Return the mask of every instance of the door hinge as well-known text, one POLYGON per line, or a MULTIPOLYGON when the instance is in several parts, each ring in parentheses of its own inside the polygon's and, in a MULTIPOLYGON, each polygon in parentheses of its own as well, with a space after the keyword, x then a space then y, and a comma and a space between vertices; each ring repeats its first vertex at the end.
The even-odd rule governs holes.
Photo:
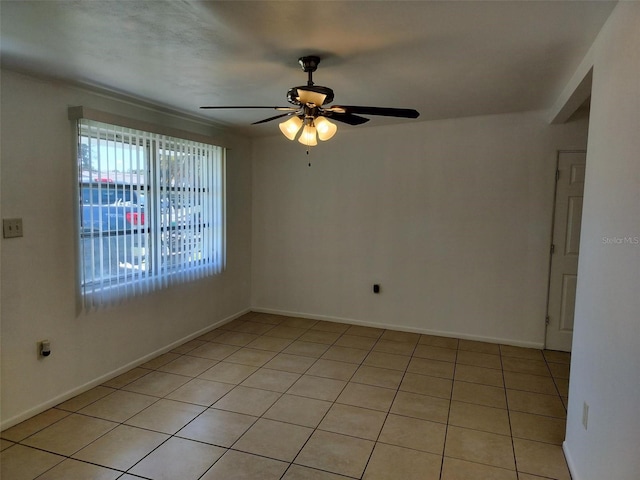
POLYGON ((558 181, 560 177, 560 172, 558 168, 556 171, 555 179, 556 177, 556 182, 558 181))
POLYGON ((550 317, 547 315, 545 320, 545 324, 548 325, 549 325, 550 321, 550 317))
POLYGON ((553 244, 551 244, 550 251, 551 254, 553 255, 555 252, 555 245, 553 244))

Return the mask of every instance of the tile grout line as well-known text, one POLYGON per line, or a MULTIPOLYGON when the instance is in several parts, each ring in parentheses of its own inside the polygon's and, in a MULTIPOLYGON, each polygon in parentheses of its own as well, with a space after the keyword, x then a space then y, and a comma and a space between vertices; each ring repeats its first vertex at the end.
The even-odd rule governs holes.
POLYGON ((507 408, 507 417, 509 424, 509 428, 513 459, 514 463, 516 478, 520 477, 518 469, 518 463, 515 449, 515 445, 513 433, 513 429, 511 415, 511 409, 509 405, 509 402, 507 390, 507 384, 506 380, 503 359, 502 350, 500 347, 500 359, 502 379, 503 384, 504 396, 507 408))
POLYGON ((444 472, 445 453, 446 449, 448 435, 450 422, 451 411, 453 399, 453 391, 455 383, 455 375, 457 366, 458 364, 459 342, 458 340, 454 362, 452 379, 451 390, 449 400, 449 406, 447 414, 447 419, 445 427, 445 433, 443 445, 442 450, 442 458, 441 462, 439 475, 438 479, 442 480, 444 472))
POLYGON ((557 394, 560 398, 563 405, 565 412, 565 416, 567 413, 567 406, 563 400, 562 401, 562 396, 557 384, 556 379, 550 367, 549 363, 556 363, 554 362, 549 362, 547 358, 543 352, 543 357, 545 361, 545 363, 549 372, 555 388, 557 394))
MULTIPOLYGON (((383 430, 388 418, 391 413, 391 410, 399 392, 401 384, 405 377, 417 346, 419 343, 419 336, 412 350, 409 361, 407 365, 402 373, 402 377, 399 382, 392 400, 387 411, 386 410, 385 418, 377 435, 376 440, 374 440, 374 445, 365 464, 363 471, 360 477, 364 476, 365 473, 373 455, 383 430)), ((384 334, 383 332, 371 349, 370 352, 372 352, 375 347, 378 343, 384 334)), ((386 328, 384 331, 388 331, 386 328)))
MULTIPOLYGON (((285 392, 276 392, 280 394, 278 398, 259 416, 256 419, 249 427, 228 447, 224 447, 228 450, 222 455, 204 472, 200 478, 207 474, 226 453, 231 450, 240 452, 247 453, 240 450, 234 450, 233 447, 259 420, 264 418, 264 414, 279 400, 286 394, 286 390, 285 392)), ((225 397, 238 387, 244 381, 252 375, 257 372, 265 366, 270 360, 261 366, 257 370, 235 385, 232 389, 210 405, 208 409, 213 407, 217 402, 225 397)), ((286 339, 288 340, 292 340, 284 349, 277 352, 271 360, 276 356, 281 353, 293 343, 299 339, 304 334, 300 334, 299 336, 293 339, 286 339)), ((275 325, 270 329, 261 334, 258 338, 264 337, 266 333, 281 325, 283 322, 279 324, 275 325)), ((315 361, 300 374, 300 378, 316 363, 315 361)), ((282 475, 284 476, 294 461, 290 462, 286 462, 290 464, 282 475)), ((274 460, 283 461, 278 459, 274 459, 270 457, 262 457, 269 458, 274 460)), ((254 455, 263 456, 254 453, 249 454, 254 455)), ((247 347, 244 346, 239 348, 241 349, 247 347)), ((226 358, 234 353, 230 353, 226 358)), ((273 337, 276 338, 281 338, 279 337, 273 337)), ((222 362, 224 359, 219 361, 222 362)), ((237 412, 231 412, 234 413, 239 413, 237 412)), ((196 419, 194 418, 192 421, 196 419)))
MULTIPOLYGON (((277 392, 280 393, 280 397, 271 404, 271 406, 267 408, 267 410, 260 415, 252 425, 245 430, 243 434, 238 437, 228 449, 229 450, 233 450, 234 445, 244 436, 251 427, 261 419, 264 419, 264 414, 281 398, 285 395, 288 390, 288 389, 284 392, 277 392)), ((305 442, 303 444, 298 451, 298 452, 291 462, 285 462, 289 464, 282 476, 286 475, 287 472, 294 463, 296 459, 304 447, 308 442, 313 434, 317 430, 317 426, 316 426, 305 442)), ((306 328, 307 332, 301 334, 293 339, 291 339, 292 341, 285 348, 279 351, 278 351, 276 355, 284 352, 289 346, 297 341, 305 341, 299 339, 308 332, 308 331, 313 329, 312 327, 318 323, 317 320, 315 323, 310 326, 310 327, 306 328)), ((303 372, 299 374, 301 379, 320 359, 321 361, 322 357, 322 356, 318 357, 308 357, 310 358, 314 358, 314 362, 307 367, 303 372)), ((332 346, 342 337, 346 331, 345 329, 345 332, 333 332, 336 333, 340 333, 340 334, 333 343, 329 344, 328 345, 329 345, 323 354, 332 346)), ((331 407, 329 407, 318 424, 318 426, 327 414, 331 407)), ((348 383, 348 380, 345 384, 345 385, 341 391, 342 392, 348 383)), ((262 368, 264 368, 264 365, 260 367, 254 373, 258 371, 262 368)), ((265 336, 265 335, 268 331, 263 333, 260 337, 265 336)), ((295 425, 297 424, 295 424, 287 422, 282 422, 288 424, 295 425)), ((206 471, 208 472, 213 466, 213 465, 206 471)), ((356 372, 354 372, 350 378, 352 378, 355 373, 356 372)), ((332 407, 335 403, 335 399, 333 403, 332 401, 332 407)), ((275 460, 281 461, 283 460, 276 459, 272 459, 275 460)), ((257 455, 259 454, 251 453, 249 454, 253 454, 257 455)), ((293 385, 292 385, 288 388, 290 389, 293 385)), ((312 343, 317 343, 315 342, 309 342, 312 343)), ((321 344, 323 345, 327 345, 328 344, 321 344)), ((320 378, 325 378, 323 377, 317 377, 320 378)), ((236 387, 239 385, 241 384, 237 384, 236 387)), ((234 450, 235 451, 241 451, 239 450, 234 450)), ((267 458, 272 458, 270 457, 264 457, 267 458)), ((297 328, 299 327, 295 327, 293 328, 297 328)), ((280 337, 276 337, 274 338, 278 338, 280 337)), ((309 397, 305 397, 303 398, 307 398, 309 397)), ((217 401, 213 403, 215 404, 217 401)), ((242 453, 246 453, 248 452, 244 452, 242 453)), ((207 473, 205 472, 203 475, 207 473)), ((272 330, 271 328, 269 331, 272 330)), ((227 394, 230 393, 229 391, 227 394)), ((340 394, 339 392, 338 397, 340 394)), ((317 330, 320 331, 322 330, 317 330)), ((294 384, 295 386, 295 381, 294 384)), ((289 394, 292 395, 294 394, 289 394)), ((263 455, 258 455, 261 456, 263 455)))
MULTIPOLYGON (((318 429, 319 426, 326 417, 333 406, 337 404, 337 400, 344 391, 349 383, 350 379, 353 378, 368 356, 372 352, 374 347, 379 341, 382 336, 388 330, 383 329, 382 333, 377 337, 376 342, 372 345, 367 354, 360 362, 356 364, 358 367, 351 376, 349 380, 346 381, 343 387, 340 392, 331 403, 331 406, 327 410, 300 449, 292 461, 287 469, 283 474, 281 478, 283 478, 286 473, 293 464, 307 444, 311 438, 315 433, 318 429)), ((335 344, 341 337, 345 335, 348 330, 347 328, 330 346, 335 346, 335 344)), ((317 361, 306 370, 308 371, 317 361)), ((364 469, 362 474, 360 477, 364 474, 364 469)), ((318 360, 322 358, 320 357, 318 360)), ((374 447, 375 449, 375 442, 374 447)), ((366 464, 365 469, 366 471, 366 464)))
MULTIPOLYGON (((150 455, 155 451, 162 445, 167 442, 172 438, 177 438, 182 439, 183 437, 177 436, 177 433, 190 424, 198 418, 205 412, 211 408, 216 403, 221 400, 229 394, 239 386, 241 382, 247 379, 251 374, 246 377, 238 383, 233 385, 234 387, 212 403, 201 412, 188 422, 182 427, 168 438, 163 443, 159 445, 127 470, 128 472, 150 455)), ((225 449, 225 452, 216 459, 198 478, 202 478, 212 468, 216 465, 228 451, 232 449, 233 443, 230 447, 226 447, 218 445, 213 445, 214 446, 225 449)), ((255 421, 249 426, 247 428, 234 443, 235 444, 239 438, 247 432, 261 417, 257 417, 255 421)), ((221 362, 226 358, 234 354, 235 352, 230 353, 221 360, 217 360, 217 363, 212 366, 211 368, 221 362)), ((205 444, 210 445, 209 443, 191 439, 185 439, 187 440, 205 444)), ((166 395, 169 395, 181 387, 177 387, 166 395)), ((237 351, 246 347, 241 345, 237 351)), ((200 378, 198 376, 191 378, 200 378)), ((232 332, 234 330, 226 330, 232 332)), ((257 371, 263 367, 259 367, 257 371)), ((281 398, 282 394, 277 398, 281 398)), ((209 342, 212 343, 218 343, 216 342, 209 342)), ((244 331, 239 333, 245 333, 244 331)), ((182 403, 188 403, 187 401, 182 403)), ((220 383, 225 383, 223 382, 217 382, 220 383)), ((278 400, 276 399, 274 403, 278 400)))

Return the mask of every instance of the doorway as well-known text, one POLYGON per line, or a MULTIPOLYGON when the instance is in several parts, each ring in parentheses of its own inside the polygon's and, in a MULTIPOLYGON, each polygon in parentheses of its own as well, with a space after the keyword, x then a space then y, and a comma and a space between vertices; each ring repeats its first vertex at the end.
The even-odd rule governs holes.
POLYGON ((559 151, 557 165, 550 267, 547 307, 545 349, 570 352, 572 343, 581 227, 586 158, 586 151, 559 151))

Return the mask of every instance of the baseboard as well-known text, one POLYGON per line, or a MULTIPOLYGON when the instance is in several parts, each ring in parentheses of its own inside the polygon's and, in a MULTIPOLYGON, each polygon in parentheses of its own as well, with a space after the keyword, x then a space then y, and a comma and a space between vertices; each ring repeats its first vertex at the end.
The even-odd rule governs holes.
POLYGON ((227 323, 251 311, 251 309, 245 309, 184 337, 133 361, 117 369, 107 373, 93 380, 57 396, 30 409, 15 416, 3 421, 0 425, 0 432, 49 409, 61 403, 104 383, 109 380, 118 376, 154 358, 227 323))
POLYGON ((488 337, 477 335, 472 335, 462 332, 444 331, 392 324, 364 321, 355 319, 322 315, 303 312, 297 312, 257 307, 252 307, 251 311, 263 313, 328 321, 338 322, 352 325, 365 326, 377 328, 382 328, 415 333, 477 341, 498 344, 508 345, 542 350, 545 344, 541 342, 531 342, 495 337, 488 337))
POLYGON ((580 480, 580 477, 578 476, 576 468, 569 451, 566 441, 563 441, 562 447, 565 458, 572 480, 580 480))

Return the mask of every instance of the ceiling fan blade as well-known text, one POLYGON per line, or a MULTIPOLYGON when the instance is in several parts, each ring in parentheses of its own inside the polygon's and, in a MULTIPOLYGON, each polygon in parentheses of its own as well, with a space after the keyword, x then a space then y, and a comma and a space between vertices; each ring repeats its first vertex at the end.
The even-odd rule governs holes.
POLYGON ((297 112, 295 111, 287 113, 281 114, 271 117, 255 122, 252 123, 252 125, 256 125, 264 123, 280 118, 293 115, 297 112))
POLYGON ((357 106, 339 106, 335 105, 327 109, 328 110, 337 113, 373 115, 406 118, 418 118, 419 114, 416 110, 412 109, 379 107, 357 106))
POLYGON ((272 109, 282 111, 295 111, 298 109, 295 107, 291 107, 269 106, 201 106, 200 109, 272 109))
POLYGON ((334 112, 330 110, 326 110, 321 113, 321 115, 334 120, 351 125, 360 125, 369 121, 370 119, 363 117, 351 114, 352 113, 346 113, 334 112))

